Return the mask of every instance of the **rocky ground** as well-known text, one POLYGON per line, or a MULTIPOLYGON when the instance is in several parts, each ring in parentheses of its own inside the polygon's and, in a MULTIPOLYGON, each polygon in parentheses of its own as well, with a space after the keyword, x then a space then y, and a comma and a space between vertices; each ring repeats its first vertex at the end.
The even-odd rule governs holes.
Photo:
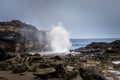
POLYGON ((0 78, 3 80, 18 80, 16 79, 22 80, 26 79, 33 80, 106 80, 104 75, 103 75, 101 71, 94 66, 86 66, 86 61, 80 60, 80 54, 71 54, 64 56, 50 56, 52 57, 44 56, 40 56, 42 55, 35 53, 37 54, 32 55, 28 54, 21 54, 21 56, 17 55, 13 53, 5 53, 7 54, 5 55, 10 57, 0 61, 0 78), (9 76, 6 76, 7 75, 9 76))
POLYGON ((92 57, 94 56, 92 55, 84 55, 81 53, 75 52, 77 53, 71 53, 65 56, 59 56, 55 55, 49 56, 41 56, 41 55, 37 53, 33 54, 24 54, 18 55, 14 53, 12 53, 8 52, 10 53, 5 53, 3 54, 7 57, 2 60, 0 60, 0 80, 37 80, 120 80, 120 62, 118 61, 116 62, 115 60, 114 62, 109 60, 104 60, 102 61, 98 59, 94 58, 89 58, 92 57))

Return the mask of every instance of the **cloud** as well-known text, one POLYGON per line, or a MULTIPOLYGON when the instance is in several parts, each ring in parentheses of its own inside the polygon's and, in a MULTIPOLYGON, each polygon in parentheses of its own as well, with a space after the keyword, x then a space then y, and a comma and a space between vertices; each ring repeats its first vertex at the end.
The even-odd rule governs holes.
POLYGON ((59 22, 63 22, 63 25, 70 31, 72 35, 70 36, 75 37, 120 37, 120 35, 116 35, 116 32, 119 33, 118 30, 120 30, 120 7, 120 1, 118 0, 103 0, 105 1, 97 0, 0 0, 0 21, 12 20, 13 19, 18 19, 24 22, 37 26, 37 28, 42 29, 50 29, 52 25, 55 25, 59 23, 59 22), (110 33, 114 34, 112 35, 114 36, 110 36, 110 33), (82 35, 84 34, 85 36, 82 35), (113 30, 115 31, 112 31, 113 30))

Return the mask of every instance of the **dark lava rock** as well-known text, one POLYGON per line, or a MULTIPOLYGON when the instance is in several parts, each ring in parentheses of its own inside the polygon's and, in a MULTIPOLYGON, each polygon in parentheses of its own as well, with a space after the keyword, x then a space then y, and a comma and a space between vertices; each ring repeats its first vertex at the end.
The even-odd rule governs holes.
POLYGON ((40 63, 35 63, 33 64, 28 67, 28 71, 34 72, 40 67, 40 63))
POLYGON ((98 70, 93 67, 89 67, 85 68, 80 68, 80 71, 79 69, 81 77, 84 79, 82 80, 106 80, 106 79, 99 70, 98 70))
POLYGON ((105 42, 92 42, 92 43, 87 45, 86 48, 93 49, 104 49, 108 48, 109 44, 105 42))
POLYGON ((0 70, 6 70, 4 71, 9 70, 9 63, 7 63, 3 61, 4 62, 0 62, 0 70))
MULTIPOLYGON (((89 44, 85 47, 83 48, 79 48, 74 51, 79 51, 89 50, 93 50, 93 52, 98 51, 99 52, 101 50, 105 50, 109 48, 112 48, 112 52, 113 50, 117 51, 116 50, 120 51, 120 40, 117 40, 110 43, 104 42, 93 42, 89 44)), ((88 52, 89 52, 90 51, 88 51, 88 52)))
POLYGON ((118 69, 120 68, 120 64, 115 64, 114 63, 113 68, 118 69))
POLYGON ((63 60, 65 59, 60 56, 55 56, 50 59, 59 60, 63 60))
POLYGON ((34 26, 27 24, 24 23, 18 20, 11 20, 13 21, 5 22, 0 22, 0 49, 2 49, 6 52, 9 51, 14 52, 16 51, 17 53, 24 52, 22 51, 27 52, 33 50, 45 51, 46 49, 46 45, 48 45, 47 39, 46 37, 46 33, 47 35, 46 31, 40 31, 34 26), (39 39, 38 37, 39 35, 39 39))
POLYGON ((35 54, 31 56, 29 56, 31 63, 36 62, 40 62, 38 61, 42 60, 42 58, 40 54, 35 54))
POLYGON ((76 67, 73 67, 68 65, 68 66, 65 67, 65 72, 62 74, 64 74, 64 78, 67 79, 76 78, 77 76, 78 71, 74 68, 76 67))
POLYGON ((117 41, 114 41, 110 43, 109 43, 112 48, 115 48, 120 49, 120 40, 115 40, 117 41))
POLYGON ((55 68, 51 68, 53 67, 49 68, 37 69, 36 72, 35 72, 32 74, 38 77, 44 79, 42 78, 47 78, 51 77, 52 73, 54 73, 56 71, 55 68))
POLYGON ((75 51, 83 53, 82 55, 87 55, 94 54, 94 59, 95 59, 99 60, 97 59, 102 60, 120 60, 120 55, 119 57, 120 53, 120 40, 117 40, 109 43, 103 42, 92 42, 92 43, 87 45, 86 47, 80 48, 73 50, 75 51))
POLYGON ((13 73, 22 73, 26 71, 27 71, 27 65, 23 64, 17 64, 13 66, 12 69, 13 73))
POLYGON ((10 59, 16 57, 18 55, 16 54, 12 52, 13 53, 9 52, 6 52, 6 59, 10 59))
POLYGON ((6 54, 3 49, 0 49, 0 61, 7 59, 6 58, 6 54))
POLYGON ((0 61, 6 60, 17 56, 15 53, 7 52, 3 51, 3 49, 0 49, 0 61))

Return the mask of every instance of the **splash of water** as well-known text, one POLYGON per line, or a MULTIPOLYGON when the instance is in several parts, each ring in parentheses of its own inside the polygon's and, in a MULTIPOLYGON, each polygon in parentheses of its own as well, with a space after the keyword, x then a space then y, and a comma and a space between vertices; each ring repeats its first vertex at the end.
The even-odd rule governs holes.
POLYGON ((69 34, 67 30, 61 25, 63 24, 58 24, 60 25, 54 26, 52 27, 52 31, 51 29, 49 36, 50 34, 50 41, 52 52, 69 52, 70 46, 71 48, 71 43, 69 38, 69 34))
MULTIPOLYGON (((54 55, 52 54, 57 55, 64 55, 69 54, 69 50, 71 46, 71 43, 69 38, 69 34, 67 30, 61 25, 63 24, 60 24, 56 26, 53 26, 51 30, 44 35, 42 34, 43 32, 38 35, 39 37, 39 41, 41 46, 43 50, 41 52, 37 52, 37 54, 38 53, 42 55, 54 55), (46 43, 46 45, 44 46, 43 47, 42 43, 46 43), (47 45, 48 47, 47 49, 46 47, 47 45), (44 49, 45 48, 45 51, 44 49)), ((36 52, 32 52, 28 53, 31 54, 35 54, 36 52)))

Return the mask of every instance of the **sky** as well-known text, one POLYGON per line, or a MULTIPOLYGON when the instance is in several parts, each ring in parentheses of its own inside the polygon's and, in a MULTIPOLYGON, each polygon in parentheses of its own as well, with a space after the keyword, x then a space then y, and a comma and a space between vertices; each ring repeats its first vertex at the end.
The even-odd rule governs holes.
POLYGON ((70 38, 120 38, 120 0, 0 0, 0 21, 9 21, 14 19, 17 20, 21 20, 21 21, 35 26, 40 30, 50 30, 53 25, 58 25, 56 24, 62 23, 65 28, 67 29, 70 34, 70 38))

